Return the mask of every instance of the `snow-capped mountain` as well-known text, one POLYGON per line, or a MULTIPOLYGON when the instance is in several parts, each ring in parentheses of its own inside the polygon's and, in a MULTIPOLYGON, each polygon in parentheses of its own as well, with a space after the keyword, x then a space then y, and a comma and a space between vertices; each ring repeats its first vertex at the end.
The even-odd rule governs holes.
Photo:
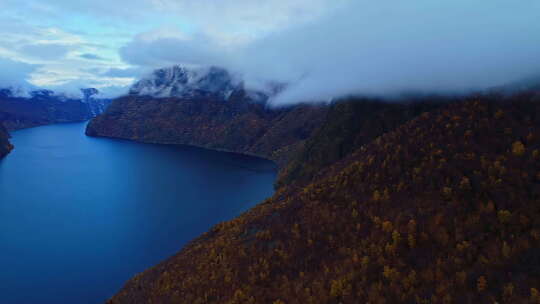
POLYGON ((130 90, 130 95, 141 95, 150 96, 158 98, 170 97, 189 98, 210 96, 225 100, 229 99, 232 93, 243 88, 243 85, 239 78, 233 75, 223 68, 212 67, 189 68, 177 65, 172 67, 155 70, 152 74, 135 83, 130 90))

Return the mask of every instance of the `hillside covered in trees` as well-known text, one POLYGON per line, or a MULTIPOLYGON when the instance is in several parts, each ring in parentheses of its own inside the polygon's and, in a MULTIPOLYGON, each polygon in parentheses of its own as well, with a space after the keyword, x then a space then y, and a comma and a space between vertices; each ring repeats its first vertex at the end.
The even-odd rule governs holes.
POLYGON ((340 116, 349 126, 333 121, 321 125, 305 145, 312 153, 299 151, 283 172, 281 177, 292 181, 282 183, 274 196, 233 220, 219 224, 192 242, 175 256, 133 278, 109 303, 476 303, 540 303, 540 105, 537 91, 506 97, 497 95, 479 96, 408 109, 406 105, 393 105, 387 110, 373 112, 381 124, 360 122, 372 130, 367 137, 362 135, 366 128, 348 129, 360 119, 346 118, 346 105, 340 116), (295 159, 321 168, 320 172, 302 169, 295 159), (394 106, 396 111, 408 113, 403 121, 390 118, 394 106), (295 186, 295 179, 303 181, 295 186))
POLYGON ((252 100, 243 90, 238 90, 226 101, 210 96, 198 96, 191 98, 180 98, 176 97, 160 98, 132 95, 116 99, 104 113, 91 121, 87 128, 86 135, 128 139, 149 143, 172 144, 184 144, 219 150, 255 155, 273 160, 280 165, 288 163, 289 157, 301 149, 304 142, 325 119, 327 107, 322 105, 312 105, 308 104, 276 109, 268 107, 266 103, 252 100))

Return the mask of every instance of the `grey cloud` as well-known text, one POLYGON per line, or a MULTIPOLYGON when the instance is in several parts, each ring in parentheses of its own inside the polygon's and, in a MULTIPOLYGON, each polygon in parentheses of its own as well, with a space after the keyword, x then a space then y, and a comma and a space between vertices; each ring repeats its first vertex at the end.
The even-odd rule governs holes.
POLYGON ((538 17, 540 2, 532 0, 515 1, 495 0, 480 3, 466 0, 436 2, 429 0, 399 1, 382 0, 376 2, 358 1, 352 2, 345 8, 312 22, 274 33, 246 46, 231 51, 219 47, 211 42, 199 39, 192 41, 171 38, 146 41, 136 39, 121 50, 122 57, 130 63, 145 66, 176 63, 217 64, 242 72, 253 86, 261 81, 272 80, 290 82, 291 86, 276 102, 287 103, 305 100, 326 100, 333 97, 352 94, 387 95, 407 91, 464 93, 471 90, 482 89, 507 83, 540 71, 540 21, 538 17))
POLYGON ((105 60, 104 58, 98 55, 89 53, 84 53, 86 54, 82 54, 78 57, 84 58, 82 59, 93 60, 105 60))
POLYGON ((168 65, 181 63, 190 64, 199 64, 208 65, 218 63, 222 63, 227 57, 225 50, 217 45, 208 37, 204 35, 198 35, 190 39, 186 39, 171 37, 149 39, 144 35, 139 35, 127 45, 120 49, 120 54, 123 60, 133 65, 158 67, 168 65))

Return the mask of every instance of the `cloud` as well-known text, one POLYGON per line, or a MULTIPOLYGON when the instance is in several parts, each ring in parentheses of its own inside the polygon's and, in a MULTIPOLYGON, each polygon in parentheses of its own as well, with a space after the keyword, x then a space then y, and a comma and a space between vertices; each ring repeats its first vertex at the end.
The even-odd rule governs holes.
POLYGON ((64 58, 70 50, 71 47, 67 45, 47 43, 48 44, 44 44, 27 44, 22 46, 17 50, 22 54, 30 57, 39 59, 44 60, 56 60, 64 58))
POLYGON ((90 53, 85 53, 80 55, 79 56, 79 57, 84 59, 91 60, 104 60, 104 58, 98 55, 90 53))
POLYGON ((277 99, 278 104, 310 100, 324 100, 350 94, 388 95, 408 91, 435 92, 465 92, 503 84, 540 71, 540 36, 539 1, 524 0, 517 3, 504 0, 495 0, 480 3, 466 0, 443 1, 419 0, 398 2, 386 0, 376 2, 360 1, 351 2, 343 8, 319 18, 265 35, 246 44, 221 47, 214 37, 206 35, 191 38, 175 37, 148 39, 137 37, 121 50, 122 58, 132 64, 147 66, 170 63, 217 64, 242 72, 251 84, 267 80, 285 81, 292 85, 277 99))
POLYGON ((11 60, 6 58, 0 57, 0 88, 9 87, 18 87, 27 88, 32 87, 28 82, 31 73, 35 71, 40 66, 11 60))
POLYGON ((184 0, 82 0, 78 1, 64 0, 28 0, 24 1, 2 0, 0 4, 0 55, 18 61, 40 64, 41 68, 32 73, 30 82, 42 86, 56 85, 79 79, 99 79, 120 84, 130 78, 140 76, 139 67, 158 67, 175 63, 179 53, 188 62, 207 64, 211 62, 221 63, 225 57, 214 49, 234 48, 274 31, 284 29, 291 25, 310 21, 336 7, 338 2, 346 2, 350 0, 274 0, 264 1, 236 0, 225 1, 203 0, 198 1, 184 0), (121 50, 124 63, 117 55, 120 47, 132 38, 136 37, 131 44, 121 50), (154 49, 155 44, 171 49, 162 51, 154 49), (99 59, 107 59, 106 63, 99 59))
POLYGON ((313 99, 324 100, 342 95, 354 94, 387 95, 407 91, 440 92, 465 92, 506 83, 540 70, 540 63, 537 59, 540 52, 540 36, 533 33, 540 33, 540 22, 535 16, 539 6, 532 1, 523 1, 519 6, 504 0, 495 0, 480 5, 475 2, 460 0, 442 3, 425 0, 401 2, 384 0, 376 2, 359 1, 333 15, 328 16, 318 22, 273 35, 250 46, 239 61, 239 66, 252 78, 260 77, 290 82, 292 86, 276 102, 285 103, 313 99))
POLYGON ((120 49, 120 54, 123 60, 128 63, 134 65, 152 67, 159 67, 181 63, 186 64, 209 65, 217 63, 221 63, 225 60, 227 51, 226 47, 218 45, 218 43, 206 35, 202 34, 197 34, 188 36, 179 31, 174 32, 170 31, 156 30, 157 31, 148 32, 137 35, 130 43, 120 49))
POLYGON ((99 98, 114 98, 127 93, 129 89, 129 85, 112 85, 108 84, 101 79, 90 79, 81 78, 54 85, 43 86, 44 88, 52 90, 56 92, 62 93, 73 98, 80 98, 82 95, 80 90, 86 88, 97 88, 100 93, 96 96, 99 98))
POLYGON ((0 0, 0 56, 16 61, 42 65, 31 73, 33 83, 45 85, 63 83, 73 80, 99 81, 100 86, 110 82, 122 86, 148 69, 181 63, 186 64, 220 65, 243 74, 252 87, 269 80, 289 82, 289 89, 276 101, 282 103, 329 98, 350 94, 389 95, 403 91, 462 92, 503 84, 539 71, 540 37, 539 0, 449 1, 416 0, 406 1, 382 0, 378 1, 356 0, 270 0, 264 1, 242 0, 217 1, 213 0, 82 0, 78 1, 66 0, 0 0), (95 57, 108 58, 106 63, 95 57))
POLYGON ((223 1, 205 0, 194 1, 188 0, 160 0, 154 2, 157 9, 163 12, 168 12, 172 14, 186 18, 196 25, 199 30, 215 39, 230 43, 244 42, 253 40, 272 32, 280 31, 294 25, 310 22, 346 4, 357 0, 270 0, 266 1, 238 0, 223 1))

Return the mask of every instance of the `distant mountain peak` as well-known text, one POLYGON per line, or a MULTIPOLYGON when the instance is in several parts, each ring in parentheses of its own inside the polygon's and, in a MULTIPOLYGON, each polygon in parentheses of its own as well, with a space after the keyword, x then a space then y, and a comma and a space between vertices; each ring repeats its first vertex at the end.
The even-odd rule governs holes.
POLYGON ((135 83, 131 88, 129 94, 132 95, 145 95, 160 98, 171 97, 190 98, 210 96, 225 100, 229 99, 233 92, 242 89, 243 85, 239 77, 231 74, 228 70, 216 66, 206 67, 189 68, 184 66, 176 65, 171 67, 158 69, 148 76, 135 83))
POLYGON ((46 89, 38 89, 34 88, 30 89, 26 89, 18 87, 7 87, 5 88, 0 88, 0 101, 19 102, 22 104, 37 104, 44 105, 49 104, 55 106, 59 104, 74 105, 72 104, 81 103, 89 112, 88 118, 96 116, 104 112, 107 107, 111 102, 111 99, 103 98, 95 98, 94 96, 100 93, 96 88, 87 88, 81 89, 79 94, 58 93, 54 91, 46 89))

